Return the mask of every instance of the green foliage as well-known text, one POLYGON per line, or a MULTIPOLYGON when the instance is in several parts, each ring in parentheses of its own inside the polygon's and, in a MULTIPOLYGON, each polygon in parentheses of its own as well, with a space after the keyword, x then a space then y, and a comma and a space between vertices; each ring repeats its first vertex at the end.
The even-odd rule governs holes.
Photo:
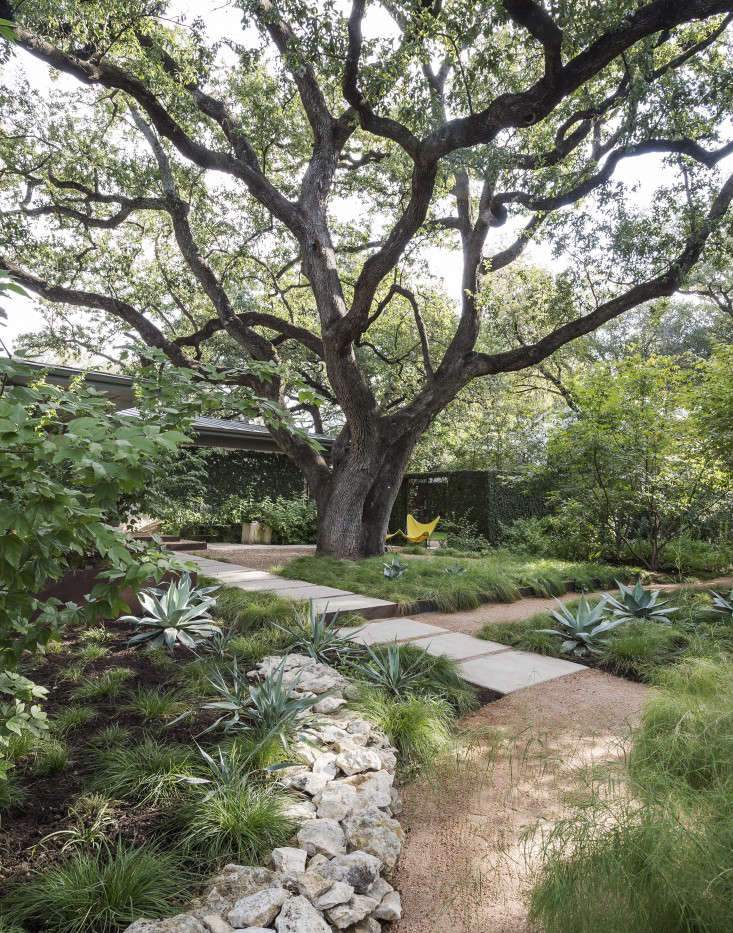
POLYGON ((287 623, 292 617, 294 602, 279 597, 273 592, 249 592, 234 588, 222 586, 217 595, 217 616, 225 622, 235 626, 238 631, 245 634, 264 628, 271 623, 287 623))
POLYGON ((519 587, 528 587, 537 595, 562 594, 570 582, 578 589, 586 589, 598 585, 611 585, 616 577, 632 578, 636 575, 632 570, 595 563, 577 563, 543 558, 538 559, 506 551, 497 550, 467 562, 465 575, 444 574, 444 568, 453 564, 453 558, 441 556, 441 551, 424 550, 421 558, 406 558, 410 572, 395 581, 383 576, 383 559, 378 557, 357 561, 340 560, 329 557, 302 557, 292 561, 279 572, 283 576, 361 593, 393 601, 408 610, 418 610, 422 601, 432 602, 440 611, 456 611, 475 608, 485 602, 496 601, 508 602, 519 598, 519 587))
POLYGON ((712 590, 711 594, 713 598, 712 603, 712 611, 729 617, 733 617, 733 588, 727 597, 712 590))
POLYGON ((67 742, 57 738, 46 738, 35 747, 31 770, 31 774, 35 777, 43 777, 61 771, 68 766, 71 760, 71 753, 67 742))
POLYGON ((116 723, 113 723, 103 729, 92 738, 91 742, 96 746, 100 748, 110 748, 115 746, 124 745, 128 743, 130 739, 130 731, 126 728, 116 723))
POLYGON ((221 631, 211 620, 211 610, 216 604, 216 599, 208 595, 219 588, 217 586, 203 587, 194 587, 188 573, 184 573, 178 580, 172 581, 164 588, 150 588, 138 594, 139 600, 147 615, 140 617, 129 615, 121 617, 120 621, 131 622, 143 630, 129 638, 129 644, 146 644, 155 647, 164 645, 170 652, 179 644, 193 650, 201 641, 220 637, 221 631))
POLYGON ((221 727, 228 731, 235 730, 251 731, 264 743, 277 735, 285 747, 307 727, 309 720, 307 711, 322 698, 318 696, 300 696, 295 693, 300 675, 288 682, 284 682, 284 659, 278 668, 255 685, 250 684, 235 658, 228 670, 223 672, 215 667, 208 681, 219 699, 203 704, 201 709, 221 712, 220 716, 209 729, 221 727))
POLYGON ((51 722, 51 728, 58 735, 63 736, 72 731, 87 725, 97 718, 98 714, 97 710, 92 707, 78 704, 71 704, 61 709, 53 718, 51 722))
POLYGON ((221 784, 214 792, 192 799, 180 812, 186 848, 217 866, 231 861, 239 864, 256 864, 275 847, 286 845, 298 825, 284 813, 289 800, 285 795, 270 787, 257 785, 244 779, 221 784))
POLYGON ((151 736, 147 736, 134 745, 115 744, 99 750, 94 784, 97 788, 114 797, 120 797, 141 805, 163 805, 180 798, 185 790, 180 778, 194 773, 191 751, 184 746, 163 744, 151 736))
POLYGON ((286 649, 291 652, 303 653, 324 664, 335 664, 348 660, 358 648, 353 638, 362 629, 356 629, 346 634, 342 634, 337 627, 339 616, 337 611, 331 619, 327 605, 320 614, 310 600, 306 609, 294 609, 294 621, 289 624, 273 623, 274 627, 286 636, 286 649))
POLYGON ((63 863, 40 871, 28 881, 20 884, 2 899, 3 907, 11 921, 42 928, 50 933, 85 933, 90 930, 100 933, 113 933, 124 928, 140 916, 154 918, 169 915, 189 893, 190 879, 183 870, 178 854, 148 846, 129 849, 119 843, 115 849, 80 853, 63 863))
POLYGON ((112 806, 108 800, 98 795, 82 795, 69 809, 68 815, 72 824, 66 828, 55 831, 45 836, 40 840, 39 845, 43 846, 52 839, 64 841, 59 850, 63 852, 75 848, 99 850, 108 840, 109 835, 117 823, 112 806))
POLYGON ((558 427, 549 439, 548 468, 558 479, 552 498, 558 506, 553 521, 567 548, 572 540, 585 548, 581 556, 634 561, 656 571, 665 564, 664 549, 683 536, 728 519, 728 479, 710 445, 698 419, 700 384, 705 372, 691 361, 660 357, 647 358, 640 352, 614 364, 597 364, 572 386, 580 414, 558 427))
POLYGON ((661 590, 645 590, 639 579, 633 587, 628 587, 617 580, 621 600, 609 595, 606 599, 606 604, 615 616, 625 619, 635 618, 640 619, 652 619, 659 622, 668 622, 671 614, 678 609, 668 606, 669 600, 660 601, 661 590))
POLYGON ((47 728, 46 716, 36 701, 45 698, 48 691, 16 672, 0 670, 0 783, 6 779, 7 772, 11 764, 8 751, 12 739, 25 737, 38 738, 47 728))
POLYGON ((416 690, 418 683, 428 678, 434 663, 432 656, 422 651, 411 656, 401 651, 399 645, 393 643, 384 646, 366 647, 367 659, 364 663, 354 661, 351 666, 356 677, 366 686, 379 688, 396 697, 400 697, 416 690))
POLYGON ((173 718, 181 713, 185 707, 182 697, 176 691, 167 691, 157 687, 150 687, 140 684, 127 701, 125 708, 130 712, 140 717, 144 723, 152 721, 162 723, 173 718))
POLYGON ((408 565, 400 561, 398 557, 393 557, 391 561, 383 564, 383 575, 390 580, 396 580, 403 576, 408 571, 408 565))
POLYGON ((160 508, 164 531, 194 537, 204 537, 208 540, 239 542, 241 535, 241 523, 257 521, 272 528, 274 543, 287 544, 309 543, 315 540, 316 528, 316 506, 301 495, 290 498, 280 497, 273 499, 266 495, 255 499, 231 496, 217 506, 209 500, 187 501, 183 503, 172 503, 160 508))
POLYGON ((359 710, 383 731, 398 751, 398 767, 402 776, 408 778, 435 765, 452 747, 451 729, 453 718, 451 707, 445 700, 414 695, 402 696, 390 696, 380 691, 370 690, 363 695, 358 705, 359 710))
POLYGON ((98 701, 111 701, 117 698, 128 680, 134 677, 135 672, 131 668, 119 667, 111 667, 103 671, 98 677, 86 678, 73 690, 73 695, 76 699, 98 701))
POLYGON ((564 639, 561 645, 561 651, 580 655, 597 654, 602 643, 597 637, 614 629, 626 621, 625 617, 613 619, 604 619, 607 609, 607 601, 604 597, 591 607, 584 593, 574 611, 564 604, 558 601, 558 609, 550 612, 551 616, 561 629, 539 629, 540 634, 556 635, 564 639))
POLYGON ((555 825, 542 842, 544 858, 538 883, 532 894, 532 918, 550 933, 613 933, 621 929, 641 933, 715 933, 733 930, 733 863, 730 842, 733 826, 730 803, 733 780, 733 746, 730 740, 733 703, 733 676, 728 658, 688 660, 657 675, 659 688, 644 707, 641 725, 632 738, 630 765, 632 798, 625 795, 610 800, 603 791, 594 792, 589 803, 555 825))

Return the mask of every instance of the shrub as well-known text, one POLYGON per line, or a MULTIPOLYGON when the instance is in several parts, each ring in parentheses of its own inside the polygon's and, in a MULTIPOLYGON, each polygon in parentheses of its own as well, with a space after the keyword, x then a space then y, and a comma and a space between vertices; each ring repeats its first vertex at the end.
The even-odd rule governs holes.
POLYGON ((148 736, 134 746, 115 745, 100 751, 94 786, 114 797, 121 797, 139 804, 155 805, 164 804, 181 797, 186 792, 180 777, 193 774, 191 750, 183 746, 162 744, 152 737, 148 736))
POLYGON ((451 727, 453 716, 450 706, 445 700, 416 696, 392 697, 378 691, 367 691, 359 703, 359 707, 366 717, 378 725, 398 751, 398 766, 403 777, 411 777, 438 761, 451 747, 451 727))
POLYGON ((114 850, 95 853, 81 852, 64 863, 39 872, 30 881, 20 884, 3 899, 3 906, 11 921, 30 925, 52 933, 110 933, 121 930, 141 916, 154 918, 170 914, 178 903, 189 893, 190 880, 183 870, 178 855, 151 847, 127 848, 119 844, 114 850))
POLYGON ((195 798, 182 809, 181 818, 184 829, 184 843, 188 849, 196 851, 215 864, 234 861, 240 864, 256 864, 275 847, 286 845, 297 826, 284 812, 289 799, 283 794, 270 787, 261 786, 242 780, 223 785, 213 793, 195 798))

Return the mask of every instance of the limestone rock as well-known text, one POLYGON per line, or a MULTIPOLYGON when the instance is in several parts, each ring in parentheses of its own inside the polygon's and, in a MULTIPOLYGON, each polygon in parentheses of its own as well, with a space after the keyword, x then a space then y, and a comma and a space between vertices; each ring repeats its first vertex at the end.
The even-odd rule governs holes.
POLYGON ((397 789, 393 787, 390 793, 390 801, 389 805, 392 811, 393 815, 398 815, 402 813, 403 809, 403 804, 401 798, 397 789))
POLYGON ((331 928, 321 915, 304 896, 300 896, 289 899, 283 907, 275 923, 277 933, 331 933, 331 928))
POLYGON ((282 886, 267 888, 237 901, 233 909, 228 913, 227 918, 233 927, 240 928, 250 926, 267 926, 275 919, 281 907, 288 899, 290 895, 282 886))
POLYGON ((315 773, 321 773, 326 775, 331 779, 335 778, 338 773, 338 767, 336 763, 336 754, 329 752, 324 753, 319 753, 312 762, 312 771, 315 773))
POLYGON ((388 869, 393 868, 399 855, 404 837, 404 832, 398 821, 388 816, 377 807, 369 807, 351 815, 344 820, 344 828, 347 840, 351 847, 371 854, 379 858, 388 869))
POLYGON ((386 895, 395 889, 382 877, 378 877, 374 883, 367 889, 365 893, 379 902, 381 902, 386 895))
POLYGON ((369 917, 353 926, 349 933, 381 933, 381 923, 373 917, 369 917))
POLYGON ((295 876, 305 871, 307 856, 306 850, 293 847, 280 847, 273 849, 272 854, 273 863, 276 870, 284 875, 295 876))
POLYGON ((288 803, 284 810, 284 814, 291 819, 300 822, 316 818, 316 808, 312 801, 304 799, 298 800, 293 799, 292 803, 288 803))
POLYGON ((308 870, 297 877, 297 887, 300 894, 306 897, 313 903, 333 885, 332 880, 325 878, 315 870, 308 870))
POLYGON ((224 867, 220 873, 211 880, 209 887, 199 902, 205 908, 207 913, 216 913, 225 914, 233 907, 234 903, 242 898, 272 885, 277 881, 277 875, 267 868, 229 864, 224 867))
POLYGON ((383 898, 374 912, 375 918, 387 921, 395 921, 401 919, 402 915, 402 911, 401 898, 398 892, 393 890, 387 893, 383 898))
POLYGON ((318 818, 307 822, 300 830, 297 835, 299 846, 311 854, 321 853, 330 858, 334 856, 346 853, 346 841, 344 832, 339 823, 334 820, 318 818))
POLYGON ((379 876, 382 865, 380 859, 371 854, 361 851, 333 857, 327 864, 319 866, 318 870, 320 874, 335 881, 344 881, 351 885, 357 893, 362 894, 373 885, 379 876))
POLYGON ((210 933, 233 933, 233 929, 230 924, 225 921, 219 914, 209 914, 208 915, 204 915, 200 918, 210 933))
POLYGON ((320 910, 327 910, 336 906, 350 901, 354 894, 354 888, 346 882, 340 881, 336 881, 331 886, 314 904, 320 910))
POLYGON ((339 929, 344 929, 366 918, 374 911, 377 906, 377 902, 371 898, 364 895, 355 894, 348 903, 342 904, 333 908, 326 913, 332 924, 339 929))
POLYGON ((333 696, 327 696, 313 706, 314 712, 321 714, 329 714, 334 712, 343 706, 348 702, 344 699, 333 696))
POLYGON ((349 722, 346 728, 351 735, 364 735, 369 736, 372 731, 372 725, 368 721, 361 719, 356 719, 349 722))
POLYGON ((176 916, 162 920, 153 920, 139 919, 126 929, 126 933, 210 933, 200 920, 189 914, 181 914, 176 916))
POLYGON ((357 791, 351 785, 333 781, 321 793, 314 798, 317 809, 318 817, 335 820, 343 820, 353 809, 357 801, 357 791))
POLYGON ((325 856, 321 853, 317 853, 310 858, 307 867, 307 871, 315 871, 322 874, 322 867, 329 864, 330 859, 325 856))
POLYGON ((336 759, 336 764, 346 775, 352 775, 366 771, 377 771, 382 769, 382 763, 381 759, 375 750, 347 743, 339 743, 340 751, 336 759))
POLYGON ((385 770, 365 772, 337 780, 332 786, 343 784, 350 785, 356 790, 358 797, 357 807, 364 808, 371 806, 386 807, 391 805, 394 775, 385 770))

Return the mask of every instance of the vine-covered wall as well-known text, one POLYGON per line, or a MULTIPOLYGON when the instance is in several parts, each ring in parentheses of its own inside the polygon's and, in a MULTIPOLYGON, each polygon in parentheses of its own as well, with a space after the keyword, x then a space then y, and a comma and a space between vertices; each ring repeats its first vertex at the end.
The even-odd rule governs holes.
POLYGON ((405 476, 393 508, 390 524, 391 531, 405 527, 407 513, 411 512, 418 520, 427 521, 438 515, 467 520, 475 525, 479 533, 494 544, 501 540, 501 523, 508 524, 518 518, 544 515, 549 511, 545 503, 548 488, 546 479, 511 475, 485 471, 447 471, 439 473, 413 473, 405 476))

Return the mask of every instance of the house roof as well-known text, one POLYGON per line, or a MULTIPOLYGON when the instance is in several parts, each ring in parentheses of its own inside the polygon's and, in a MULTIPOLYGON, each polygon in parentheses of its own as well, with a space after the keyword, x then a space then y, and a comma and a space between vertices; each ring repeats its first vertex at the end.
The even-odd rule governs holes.
MULTIPOLYGON (((192 425, 197 446, 204 446, 281 453, 267 426, 241 420, 202 417, 195 420, 192 425)), ((91 387, 106 394, 122 412, 136 413, 132 379, 124 375, 44 363, 17 358, 16 361, 41 374, 45 374, 47 381, 57 385, 69 385, 72 380, 82 376, 91 387)), ((311 434, 312 438, 327 448, 333 444, 334 439, 331 435, 311 434)))

